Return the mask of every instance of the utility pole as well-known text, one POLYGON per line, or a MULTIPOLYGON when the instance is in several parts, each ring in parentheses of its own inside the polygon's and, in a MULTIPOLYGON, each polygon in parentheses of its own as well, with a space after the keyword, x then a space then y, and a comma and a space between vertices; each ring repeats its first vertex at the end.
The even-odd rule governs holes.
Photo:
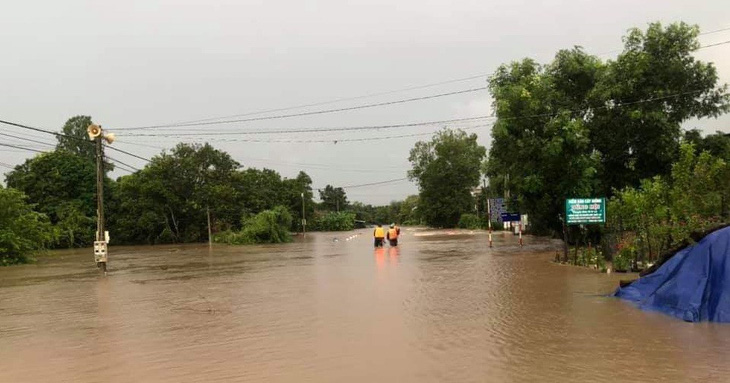
POLYGON ((488 233, 489 247, 491 248, 493 244, 492 237, 491 215, 491 204, 488 196, 486 184, 486 179, 484 179, 483 182, 483 188, 485 196, 487 213, 488 229, 488 233))
POLYGON ((208 204, 206 207, 207 216, 208 234, 209 243, 209 247, 212 248, 212 236, 211 223, 209 206, 208 204))
POLYGON ((105 172, 104 169, 104 156, 102 139, 111 144, 115 139, 114 133, 104 134, 101 126, 92 124, 86 129, 90 140, 94 141, 96 149, 96 177, 97 199, 97 227, 94 245, 94 255, 97 266, 106 276, 108 258, 107 245, 109 241, 108 234, 105 230, 104 223, 103 185, 105 172))
POLYGON ((304 238, 306 235, 306 226, 305 209, 305 205, 304 194, 302 191, 301 195, 302 201, 302 232, 304 238))

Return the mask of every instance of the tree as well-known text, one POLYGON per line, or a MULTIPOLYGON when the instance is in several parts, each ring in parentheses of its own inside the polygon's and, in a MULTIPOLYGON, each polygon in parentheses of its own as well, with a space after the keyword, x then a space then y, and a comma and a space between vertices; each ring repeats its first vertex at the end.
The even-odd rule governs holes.
POLYGON ((410 153, 409 160, 412 164, 412 169, 408 174, 410 179, 417 181, 419 188, 419 196, 418 207, 419 213, 428 225, 436 227, 455 227, 462 213, 471 211, 474 202, 470 193, 472 187, 478 185, 480 178, 480 165, 486 154, 486 149, 477 143, 477 138, 475 134, 468 135, 462 130, 455 130, 445 129, 435 134, 430 142, 418 141, 410 153))
POLYGON ((165 152, 155 157, 142 171, 121 178, 119 188, 119 211, 115 213, 117 228, 125 242, 190 242, 208 239, 206 214, 209 208, 213 221, 212 226, 220 225, 224 227, 240 226, 241 208, 239 194, 234 181, 234 176, 239 165, 227 153, 219 151, 207 144, 203 145, 178 144, 169 154, 165 152))
POLYGON ((311 177, 301 170, 295 179, 283 179, 283 200, 293 217, 298 217, 298 219, 293 219, 291 230, 301 232, 302 228, 301 214, 304 206, 305 217, 313 217, 315 204, 313 200, 312 183, 311 177))
POLYGON ((685 142, 693 144, 698 154, 705 151, 730 163, 730 134, 718 131, 714 134, 711 134, 703 137, 700 131, 696 129, 693 129, 685 132, 684 137, 685 142))
POLYGON ((78 155, 83 158, 94 163, 96 158, 95 145, 89 140, 87 132, 88 126, 92 124, 92 117, 79 115, 71 118, 65 123, 62 129, 63 135, 56 136, 58 141, 57 149, 66 151, 78 155))
POLYGON ((531 215, 532 229, 538 232, 556 231, 560 229, 559 217, 565 197, 609 196, 627 186, 638 187, 641 180, 668 174, 679 155, 680 124, 690 118, 716 116, 727 111, 730 100, 724 85, 719 86, 716 70, 712 64, 695 60, 691 53, 699 47, 697 39, 698 29, 682 23, 673 24, 665 28, 655 22, 644 32, 635 28, 624 38, 625 48, 615 61, 603 62, 579 48, 559 51, 552 62, 543 67, 529 58, 501 66, 490 80, 489 86, 494 98, 493 106, 498 119, 492 130, 493 141, 485 171, 490 180, 490 191, 513 196, 508 200, 512 208, 531 215))
POLYGON ((319 190, 320 198, 322 201, 322 207, 326 210, 339 212, 340 210, 344 210, 348 207, 348 203, 347 199, 346 194, 343 188, 339 187, 336 188, 330 185, 326 185, 325 190, 319 190))
POLYGON ((417 208, 418 204, 418 195, 410 195, 404 200, 399 204, 399 208, 395 222, 401 224, 416 225, 420 223, 419 213, 417 208))
MULTIPOLYGON (((96 214, 96 176, 94 164, 73 153, 57 150, 52 152, 44 153, 27 160, 7 175, 6 181, 8 186, 19 190, 25 194, 29 202, 34 205, 35 210, 46 215, 54 225, 58 225, 62 228, 57 245, 62 247, 75 246, 84 246, 92 243, 94 231, 94 218, 96 214)), ((106 180, 105 186, 109 186, 110 180, 106 180)))
POLYGON ((726 94, 727 85, 718 85, 718 75, 714 65, 696 60, 691 54, 701 46, 698 40, 699 28, 683 23, 674 23, 665 28, 659 23, 652 23, 645 32, 637 28, 631 29, 624 39, 624 50, 615 61, 610 61, 590 95, 591 103, 593 107, 589 125, 592 146, 601 156, 601 169, 599 176, 602 182, 602 193, 610 195, 613 189, 620 189, 626 186, 638 186, 640 180, 657 175, 668 175, 679 154, 680 124, 690 118, 715 117, 728 111, 730 97, 726 94))
POLYGON ((485 171, 490 180, 490 191, 513 197, 509 201, 509 209, 529 214, 533 230, 540 232, 559 231, 558 215, 562 212, 564 198, 590 196, 594 189, 598 160, 591 150, 585 110, 586 97, 595 84, 603 66, 598 59, 585 53, 579 48, 558 52, 553 62, 544 67, 529 59, 501 66, 490 81, 489 86, 494 98, 494 108, 498 119, 492 130, 493 141, 485 171))
POLYGON ((0 186, 0 265, 4 265, 27 262, 29 253, 47 248, 54 240, 53 228, 45 215, 34 211, 31 205, 27 203, 27 197, 20 191, 13 189, 5 189, 0 186))

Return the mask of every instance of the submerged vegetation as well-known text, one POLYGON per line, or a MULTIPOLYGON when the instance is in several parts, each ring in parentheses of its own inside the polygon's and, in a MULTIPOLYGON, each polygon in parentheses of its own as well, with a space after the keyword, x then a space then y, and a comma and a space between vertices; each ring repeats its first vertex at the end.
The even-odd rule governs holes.
POLYGON ((237 232, 229 230, 216 234, 213 238, 214 242, 234 245, 283 243, 290 242, 292 239, 289 229, 292 223, 292 217, 286 207, 277 205, 274 209, 263 211, 243 221, 241 230, 237 232))

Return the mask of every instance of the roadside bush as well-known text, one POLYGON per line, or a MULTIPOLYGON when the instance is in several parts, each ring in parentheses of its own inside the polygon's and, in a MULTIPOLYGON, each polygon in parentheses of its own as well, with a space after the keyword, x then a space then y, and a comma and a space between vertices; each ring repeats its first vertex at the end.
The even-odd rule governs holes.
POLYGON ((13 189, 5 189, 0 186, 0 265, 7 265, 19 263, 25 263, 29 261, 28 255, 35 251, 46 249, 55 239, 55 232, 46 215, 33 211, 32 206, 26 202, 27 197, 20 191, 13 189))
POLYGON ((253 217, 244 220, 241 232, 226 231, 216 234, 213 239, 217 243, 224 243, 234 245, 259 244, 270 243, 283 243, 291 241, 291 235, 289 231, 292 221, 292 217, 287 208, 282 206, 278 206, 273 209, 263 211, 253 217))
POLYGON ((356 214, 351 212, 330 212, 317 217, 311 222, 310 229, 313 231, 346 231, 353 230, 355 226, 355 222, 356 214))
POLYGON ((615 270, 620 271, 626 271, 631 270, 631 265, 635 262, 636 256, 636 250, 635 246, 631 245, 627 245, 621 247, 618 252, 613 259, 613 265, 615 270))
POLYGON ((630 242, 633 253, 629 255, 629 248, 624 250, 624 256, 629 258, 632 262, 650 263, 656 260, 659 255, 690 239, 690 233, 701 232, 717 226, 728 219, 722 215, 727 209, 727 202, 730 198, 730 165, 720 158, 714 157, 707 152, 696 154, 693 145, 683 144, 681 148, 680 159, 674 163, 669 177, 657 177, 643 180, 639 188, 626 188, 618 192, 609 202, 607 207, 608 221, 606 226, 607 240, 614 242, 630 242), (627 237, 635 237, 633 241, 626 241, 627 237))
POLYGON ((481 221, 475 214, 467 213, 462 214, 458 223, 458 227, 464 229, 477 229, 481 228, 481 221))

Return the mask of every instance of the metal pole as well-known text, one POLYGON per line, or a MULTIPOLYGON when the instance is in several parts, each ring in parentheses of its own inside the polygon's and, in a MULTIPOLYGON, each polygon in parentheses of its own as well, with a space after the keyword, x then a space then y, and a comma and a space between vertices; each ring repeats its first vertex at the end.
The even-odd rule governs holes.
POLYGON ((519 241, 520 247, 523 247, 522 227, 522 221, 519 221, 518 226, 519 224, 519 241))
POLYGON ((564 263, 568 263, 568 253, 569 249, 568 242, 568 232, 567 230, 565 221, 563 217, 559 216, 560 219, 562 224, 563 232, 564 245, 563 246, 563 261, 564 263))
POLYGON ((488 233, 489 247, 491 248, 493 244, 492 235, 491 214, 491 203, 489 199, 487 197, 487 208, 488 214, 487 212, 488 222, 488 233))
POLYGON ((302 229, 303 237, 307 236, 306 235, 306 227, 305 208, 305 204, 304 193, 301 193, 302 203, 302 229))
POLYGON ((208 231, 209 247, 212 247, 212 234, 211 223, 209 206, 206 206, 207 217, 208 231))

